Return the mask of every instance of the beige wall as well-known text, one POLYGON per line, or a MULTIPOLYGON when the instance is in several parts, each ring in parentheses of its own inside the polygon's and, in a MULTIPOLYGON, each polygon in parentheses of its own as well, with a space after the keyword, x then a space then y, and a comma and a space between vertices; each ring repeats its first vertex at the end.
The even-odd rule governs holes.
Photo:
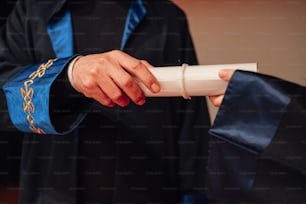
MULTIPOLYGON (((195 45, 200 64, 216 64, 233 63, 256 62, 258 63, 259 72, 280 77, 306 86, 306 0, 229 0, 225 1, 217 0, 174 0, 185 12, 189 20, 189 24, 195 45)), ((216 110, 214 109, 211 114, 213 119, 216 110)))

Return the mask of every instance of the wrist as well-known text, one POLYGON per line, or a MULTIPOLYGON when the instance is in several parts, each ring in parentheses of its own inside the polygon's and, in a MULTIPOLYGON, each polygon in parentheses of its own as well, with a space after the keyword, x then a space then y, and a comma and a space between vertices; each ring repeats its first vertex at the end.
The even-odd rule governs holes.
POLYGON ((69 63, 67 71, 68 80, 69 80, 71 86, 77 91, 79 91, 76 87, 74 81, 73 76, 72 72, 73 73, 74 66, 77 61, 81 56, 78 56, 75 58, 69 63))

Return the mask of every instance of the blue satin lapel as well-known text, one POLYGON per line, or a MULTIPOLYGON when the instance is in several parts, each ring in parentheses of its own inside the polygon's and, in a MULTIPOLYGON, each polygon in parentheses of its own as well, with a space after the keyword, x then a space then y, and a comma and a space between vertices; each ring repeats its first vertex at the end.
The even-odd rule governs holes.
POLYGON ((52 19, 48 25, 48 33, 51 40, 52 45, 57 58, 61 58, 71 56, 73 55, 73 37, 71 13, 67 10, 62 18, 52 19))
MULTIPOLYGON (((51 20, 48 26, 48 33, 54 50, 56 54, 57 58, 65 57, 73 55, 73 35, 71 13, 67 10, 62 18, 55 20, 51 20)), ((122 37, 120 49, 123 50, 130 36, 137 26, 141 21, 146 14, 146 9, 143 4, 141 0, 138 0, 132 4, 128 12, 123 35, 122 37)))
POLYGON ((132 4, 128 12, 128 13, 125 25, 124 32, 122 37, 120 49, 123 50, 126 44, 128 39, 137 26, 146 14, 146 10, 141 0, 137 0, 136 2, 132 3, 132 4))

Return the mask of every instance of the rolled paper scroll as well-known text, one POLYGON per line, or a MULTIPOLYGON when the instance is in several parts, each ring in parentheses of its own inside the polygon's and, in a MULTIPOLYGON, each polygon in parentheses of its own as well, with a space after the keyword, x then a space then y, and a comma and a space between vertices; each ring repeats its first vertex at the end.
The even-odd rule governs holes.
POLYGON ((228 83, 219 78, 218 73, 221 69, 230 69, 250 71, 257 72, 257 63, 244 63, 240 64, 231 64, 209 65, 192 65, 192 66, 185 64, 181 66, 163 67, 158 67, 150 68, 150 70, 157 79, 161 85, 161 89, 159 93, 153 93, 146 88, 143 83, 138 81, 139 85, 142 89, 147 97, 176 97, 181 96, 188 100, 192 96, 207 96, 223 94, 225 91, 228 83))

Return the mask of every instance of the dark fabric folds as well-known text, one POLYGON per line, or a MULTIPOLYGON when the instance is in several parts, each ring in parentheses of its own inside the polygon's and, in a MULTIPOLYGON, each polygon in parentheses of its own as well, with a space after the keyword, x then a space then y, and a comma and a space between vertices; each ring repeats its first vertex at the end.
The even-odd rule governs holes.
POLYGON ((305 88, 296 84, 273 77, 259 74, 241 71, 237 71, 234 75, 228 86, 224 99, 210 132, 211 136, 209 151, 208 174, 208 186, 211 197, 229 203, 246 202, 271 203, 276 202, 301 203, 306 201, 305 190, 306 177, 304 173, 306 169, 305 163, 306 153, 305 135, 306 125, 306 97, 305 88))
MULTIPOLYGON (((205 97, 195 97, 190 100, 179 98, 147 98, 146 105, 141 107, 131 104, 127 107, 108 108, 95 103, 89 111, 88 106, 92 101, 77 93, 71 88, 64 70, 55 80, 50 91, 50 114, 52 122, 59 131, 68 129, 68 124, 80 113, 87 113, 86 117, 76 130, 66 135, 43 135, 29 134, 24 136, 21 171, 20 203, 175 203, 179 203, 184 195, 205 191, 205 181, 209 120, 205 97)), ((0 45, 6 48, 0 51, 0 62, 1 85, 23 67, 44 62, 56 56, 47 29, 51 19, 55 20, 69 9, 72 17, 74 52, 82 55, 103 52, 120 48, 121 39, 128 8, 126 2, 116 0, 117 4, 105 4, 101 1, 69 1, 67 5, 62 1, 41 1, 29 0, 19 2, 9 18, 9 25, 1 31, 0 45), (3 37, 9 32, 19 33, 18 35, 3 37), (115 25, 112 19, 116 19, 115 25), (74 2, 76 7, 71 6, 74 2)), ((147 12, 133 30, 125 41, 124 51, 139 59, 145 59, 155 66, 181 65, 182 63, 197 64, 197 60, 189 31, 185 14, 170 1, 159 0, 155 1, 142 1, 147 12)), ((8 113, 4 96, 0 94, 2 111, 8 113)), ((1 122, 8 124, 7 117, 1 115, 1 122)))

